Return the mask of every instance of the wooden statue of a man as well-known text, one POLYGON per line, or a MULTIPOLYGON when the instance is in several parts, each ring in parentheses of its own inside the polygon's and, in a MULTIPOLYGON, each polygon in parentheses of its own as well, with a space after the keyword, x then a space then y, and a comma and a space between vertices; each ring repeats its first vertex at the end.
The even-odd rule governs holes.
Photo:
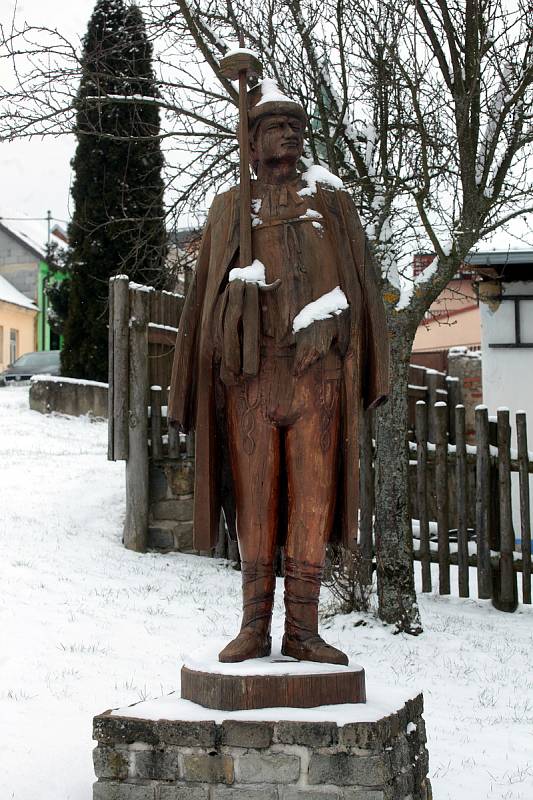
POLYGON ((206 222, 197 267, 179 323, 168 416, 185 431, 196 430, 196 463, 194 529, 195 548, 206 551, 216 543, 221 504, 227 476, 236 512, 236 529, 242 569, 243 615, 240 633, 219 655, 220 662, 237 662, 270 654, 270 631, 275 584, 274 563, 277 543, 284 546, 286 620, 281 653, 302 660, 347 664, 345 653, 325 643, 318 633, 318 602, 327 544, 333 532, 349 547, 356 543, 358 511, 358 424, 360 409, 374 407, 385 399, 388 389, 388 336, 375 267, 354 204, 337 179, 321 167, 312 167, 303 175, 296 169, 302 155, 306 117, 301 105, 282 95, 272 81, 264 80, 251 95, 248 117, 250 158, 257 179, 252 182, 251 201, 253 265, 238 270, 239 194, 235 188, 215 197, 206 222))

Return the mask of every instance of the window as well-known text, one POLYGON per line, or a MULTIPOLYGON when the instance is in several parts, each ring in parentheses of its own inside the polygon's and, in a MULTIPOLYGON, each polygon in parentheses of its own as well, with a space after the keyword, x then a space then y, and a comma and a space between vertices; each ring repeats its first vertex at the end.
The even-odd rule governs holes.
POLYGON ((10 350, 9 363, 13 363, 16 359, 18 350, 18 331, 14 329, 10 329, 10 350))

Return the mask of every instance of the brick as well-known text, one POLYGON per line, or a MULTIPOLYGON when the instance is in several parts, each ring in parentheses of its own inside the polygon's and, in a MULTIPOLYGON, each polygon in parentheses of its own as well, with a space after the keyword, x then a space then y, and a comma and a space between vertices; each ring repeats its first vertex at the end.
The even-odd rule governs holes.
POLYGON ((379 789, 375 789, 351 787, 343 789, 342 800, 390 800, 400 800, 395 796, 393 797, 390 793, 386 793, 388 790, 379 789))
POLYGON ((172 523, 171 525, 158 523, 150 525, 148 529, 147 543, 148 549, 173 550, 175 545, 174 532, 174 524, 172 523))
POLYGON ((342 790, 334 788, 327 789, 323 788, 317 789, 306 787, 287 786, 281 789, 280 800, 343 800, 342 790))
POLYGON ((93 800, 155 800, 155 784, 144 784, 146 785, 120 783, 108 781, 98 782, 93 785, 93 800))
POLYGON ((391 765, 392 769, 395 774, 400 772, 411 765, 411 751, 406 736, 402 734, 403 735, 399 735, 394 743, 391 755, 391 765))
MULTIPOLYGON (((156 745, 165 744, 179 746, 213 748, 216 744, 216 724, 212 721, 155 721, 101 714, 93 719, 93 738, 102 744, 112 745, 129 744, 140 742, 150 745, 156 745)), ((133 705, 131 714, 135 714, 133 705)))
POLYGON ((180 458, 164 465, 164 470, 169 490, 168 497, 177 497, 194 493, 194 464, 193 459, 185 458, 180 458))
POLYGON ((167 780, 177 780, 179 776, 179 772, 178 749, 165 748, 163 749, 139 750, 131 752, 131 768, 130 777, 142 779, 167 780))
POLYGON ((411 794, 414 790, 415 783, 413 770, 411 769, 396 775, 395 775, 393 783, 395 794, 398 798, 403 798, 407 795, 411 794))
POLYGON ((196 722, 186 721, 163 721, 155 722, 158 737, 158 741, 165 744, 178 746, 193 747, 214 748, 216 744, 216 726, 214 721, 200 721, 196 722))
POLYGON ((211 800, 278 800, 279 797, 277 788, 273 786, 236 787, 214 786, 212 789, 211 800))
POLYGON ((127 749, 120 750, 104 745, 100 745, 93 750, 93 761, 95 774, 97 778, 104 778, 121 780, 128 776, 129 757, 127 749))
POLYGON ((193 502, 190 497, 171 500, 163 500, 152 505, 150 510, 155 520, 191 521, 193 517, 193 502))
POLYGON ((300 722, 285 721, 276 723, 275 734, 275 741, 282 743, 300 745, 310 747, 326 747, 337 744, 338 740, 338 726, 333 722, 300 722))
POLYGON ((150 463, 149 472, 149 495, 152 501, 157 501, 162 500, 167 497, 168 489, 168 482, 163 468, 152 463, 150 463))
POLYGON ((185 780, 195 782, 232 784, 234 780, 234 771, 233 758, 228 755, 214 754, 183 754, 182 776, 185 780))
POLYGON ((269 783, 284 784, 298 780, 300 773, 300 759, 296 754, 251 752, 239 756, 237 764, 237 772, 238 782, 247 783, 269 783))
POLYGON ((159 791, 158 800, 209 800, 209 787, 191 786, 163 786, 165 785, 159 787, 159 791))
POLYGON ((343 753, 331 754, 324 754, 314 753, 311 757, 309 767, 309 784, 355 785, 362 787, 378 787, 387 782, 390 775, 390 768, 388 759, 383 756, 356 756, 343 753))
POLYGON ((264 722, 258 723, 245 721, 231 720, 225 720, 220 727, 220 736, 221 744, 229 746, 260 749, 269 747, 272 742, 274 727, 273 723, 264 722))

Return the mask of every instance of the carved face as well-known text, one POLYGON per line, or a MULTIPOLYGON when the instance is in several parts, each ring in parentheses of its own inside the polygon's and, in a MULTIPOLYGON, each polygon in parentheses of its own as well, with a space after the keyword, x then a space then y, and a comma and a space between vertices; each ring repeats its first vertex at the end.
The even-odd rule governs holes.
POLYGON ((250 150, 251 160, 254 165, 261 164, 273 165, 280 161, 296 163, 301 157, 303 150, 303 125, 297 117, 289 115, 270 115, 260 120, 250 143, 250 150))

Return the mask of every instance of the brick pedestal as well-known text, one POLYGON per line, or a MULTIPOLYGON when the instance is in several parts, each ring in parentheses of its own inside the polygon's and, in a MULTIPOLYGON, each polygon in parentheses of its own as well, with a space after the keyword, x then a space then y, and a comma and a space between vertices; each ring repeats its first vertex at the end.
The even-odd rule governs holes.
MULTIPOLYGON (((428 765, 422 695, 408 701, 398 710, 376 721, 345 722, 353 706, 343 707, 343 725, 334 720, 336 707, 331 707, 332 721, 278 721, 267 718, 276 712, 265 713, 265 721, 247 721, 244 717, 224 719, 223 712, 210 712, 204 708, 198 715, 191 704, 177 698, 173 705, 164 698, 164 712, 172 711, 173 720, 136 718, 134 713, 147 714, 134 706, 127 710, 132 716, 113 715, 107 712, 94 718, 94 738, 98 744, 94 751, 95 771, 98 779, 94 786, 93 800, 431 800, 431 788, 427 777, 428 765)), ((328 707, 322 707, 322 720, 328 707)))

